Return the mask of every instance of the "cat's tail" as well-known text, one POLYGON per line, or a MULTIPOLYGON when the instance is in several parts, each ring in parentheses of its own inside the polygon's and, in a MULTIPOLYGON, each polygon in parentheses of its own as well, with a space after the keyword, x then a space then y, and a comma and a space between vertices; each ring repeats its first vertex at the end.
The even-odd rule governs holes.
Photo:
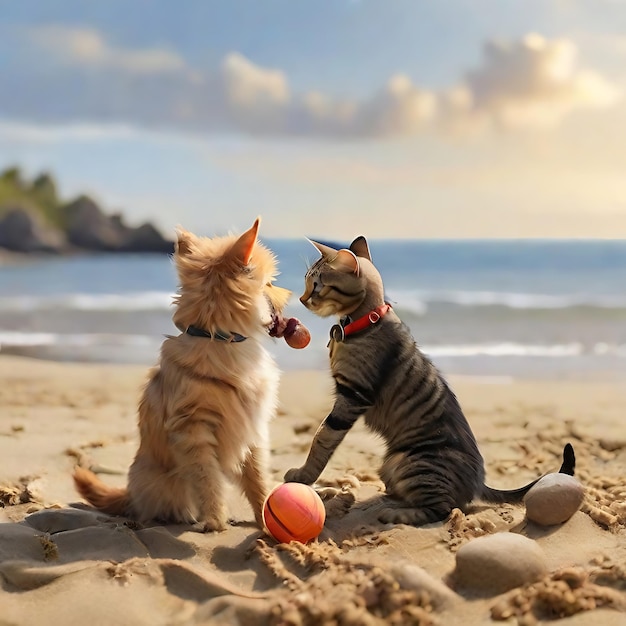
MULTIPOLYGON (((501 490, 490 488, 484 484, 477 498, 487 502, 496 504, 501 503, 521 503, 526 493, 542 478, 540 477, 523 487, 511 490, 501 490)), ((569 442, 564 446, 563 455, 563 461, 558 473, 561 473, 573 476, 575 472, 575 455, 573 447, 569 442)))
POLYGON ((127 488, 118 488, 108 486, 103 482, 90 470, 80 467, 76 467, 73 474, 74 483, 77 490, 83 498, 89 502, 92 506, 106 513, 113 515, 128 515, 130 510, 130 497, 127 488))

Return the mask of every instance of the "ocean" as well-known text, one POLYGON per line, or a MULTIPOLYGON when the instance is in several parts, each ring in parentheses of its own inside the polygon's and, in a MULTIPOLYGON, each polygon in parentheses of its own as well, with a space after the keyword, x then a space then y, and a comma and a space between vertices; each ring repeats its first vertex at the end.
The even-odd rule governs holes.
MULTIPOLYGON (((371 253, 385 281, 387 299, 410 327, 419 346, 427 353, 445 375, 489 377, 497 381, 513 378, 624 378, 626 374, 626 240, 603 241, 511 240, 370 240, 371 253)), ((20 354, 58 360, 152 364, 156 360, 164 335, 178 333, 171 321, 172 300, 177 280, 171 259, 166 255, 127 255, 123 254, 29 259, 0 265, 0 354, 20 354)), ((281 274, 277 283, 295 292, 287 311, 310 327, 313 341, 306 350, 292 350, 282 340, 268 339, 268 345, 283 370, 327 368, 327 336, 332 320, 313 317, 298 301, 303 289, 303 277, 308 265, 317 258, 317 251, 305 240, 267 240, 263 241, 277 253, 281 274)))

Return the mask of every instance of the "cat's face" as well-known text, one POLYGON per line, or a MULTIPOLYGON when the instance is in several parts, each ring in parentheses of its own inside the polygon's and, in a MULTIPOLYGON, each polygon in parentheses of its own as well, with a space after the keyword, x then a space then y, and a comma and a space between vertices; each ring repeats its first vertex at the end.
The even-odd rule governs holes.
POLYGON ((179 231, 174 258, 180 284, 176 302, 177 308, 173 319, 179 329, 183 330, 192 325, 211 331, 219 330, 251 335, 270 327, 286 305, 291 292, 273 284, 278 269, 274 254, 257 240, 259 224, 258 218, 254 225, 240 236, 200 237, 183 230, 179 231))
POLYGON ((322 317, 347 315, 356 310, 366 297, 367 291, 367 280, 361 271, 359 260, 353 251, 346 249, 337 250, 323 244, 312 242, 322 255, 308 270, 305 276, 305 290, 300 300, 309 310, 322 317))

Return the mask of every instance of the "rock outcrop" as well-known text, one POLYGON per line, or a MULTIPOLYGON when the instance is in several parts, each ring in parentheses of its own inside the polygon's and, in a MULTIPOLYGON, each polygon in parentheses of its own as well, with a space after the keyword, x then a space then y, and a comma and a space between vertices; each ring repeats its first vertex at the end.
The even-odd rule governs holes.
POLYGON ((94 201, 86 196, 82 196, 63 208, 68 242, 74 247, 87 250, 103 252, 173 252, 173 243, 164 238, 154 225, 147 223, 135 228, 126 225, 123 218, 119 213, 111 216, 105 215, 94 201))
POLYGON ((0 247, 14 252, 29 253, 61 253, 65 247, 65 235, 59 230, 46 225, 37 211, 24 205, 16 205, 7 209, 0 219, 0 247))
POLYGON ((0 248, 19 253, 40 253, 87 252, 168 253, 173 252, 174 242, 166 239, 152 223, 147 222, 137 227, 129 227, 121 214, 106 215, 94 200, 84 195, 68 203, 59 198, 55 181, 48 173, 42 173, 31 181, 25 178, 19 168, 13 167, 0 173, 0 248))

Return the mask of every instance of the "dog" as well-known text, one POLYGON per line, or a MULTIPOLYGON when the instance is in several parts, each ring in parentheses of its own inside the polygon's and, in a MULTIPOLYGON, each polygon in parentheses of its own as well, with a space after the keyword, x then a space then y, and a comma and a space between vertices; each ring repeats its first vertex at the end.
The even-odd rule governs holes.
POLYGON ((162 344, 158 364, 151 370, 138 407, 139 447, 129 472, 127 486, 123 488, 108 487, 91 470, 76 467, 73 476, 77 492, 94 507, 109 514, 126 516, 143 523, 151 520, 189 524, 201 532, 220 531, 226 527, 228 517, 225 495, 227 481, 238 483, 251 506, 257 525, 263 529, 262 508, 268 492, 268 426, 276 411, 280 371, 264 344, 268 335, 293 339, 295 326, 302 335, 309 332, 294 318, 287 320, 281 315, 292 292, 273 284, 277 274, 277 262, 274 254, 258 240, 259 217, 252 227, 239 236, 199 237, 183 229, 178 230, 173 257, 179 280, 173 320, 181 334, 167 337, 162 344))

